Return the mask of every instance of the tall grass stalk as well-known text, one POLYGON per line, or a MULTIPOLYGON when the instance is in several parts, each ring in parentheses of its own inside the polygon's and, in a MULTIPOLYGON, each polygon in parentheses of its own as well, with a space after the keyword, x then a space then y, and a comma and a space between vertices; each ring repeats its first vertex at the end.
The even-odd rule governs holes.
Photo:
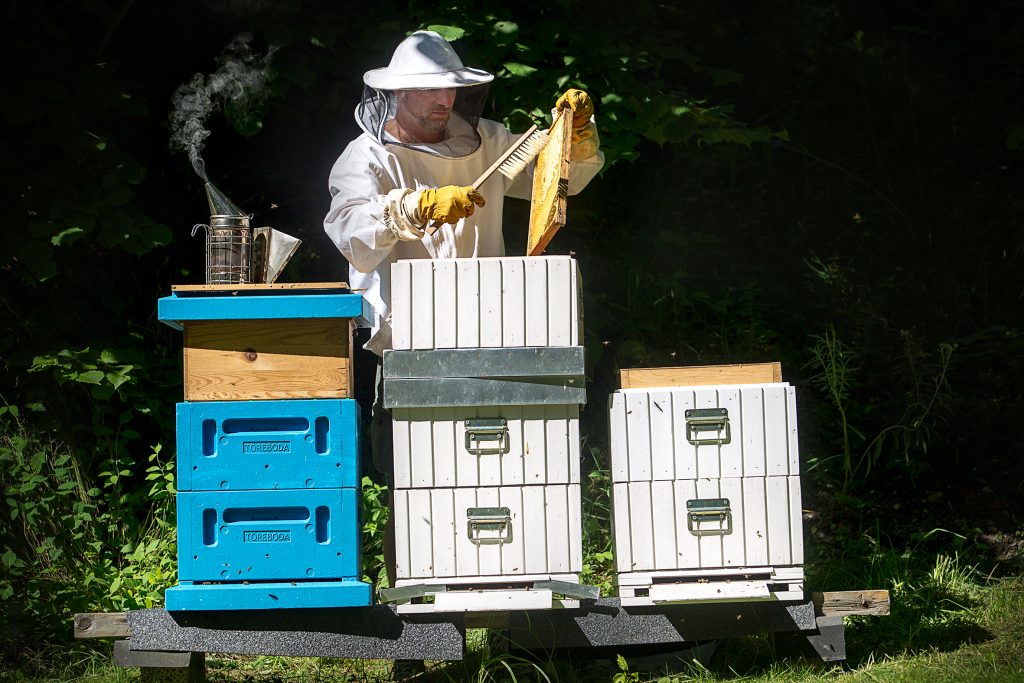
POLYGON ((825 392, 838 412, 841 430, 841 450, 845 490, 853 477, 854 469, 850 439, 851 428, 847 415, 847 405, 855 372, 853 361, 856 355, 853 351, 838 339, 834 327, 830 324, 821 335, 812 336, 813 344, 811 348, 813 360, 809 365, 812 371, 811 382, 825 392))
POLYGON ((911 465, 912 451, 917 450, 926 453, 934 432, 933 425, 939 418, 949 388, 947 379, 955 349, 955 345, 943 343, 938 346, 938 360, 933 372, 924 375, 916 359, 919 353, 913 346, 913 336, 906 330, 903 334, 904 342, 904 354, 907 360, 910 374, 910 385, 907 395, 907 404, 903 414, 897 422, 882 429, 868 444, 861 455, 857 467, 864 466, 866 475, 870 474, 872 468, 887 451, 901 454, 906 465, 911 465))
MULTIPOLYGON (((912 474, 915 457, 928 453, 929 445, 937 436, 936 425, 942 418, 949 396, 948 377, 955 348, 953 344, 939 343, 935 362, 919 346, 911 332, 902 331, 905 372, 894 378, 894 387, 903 388, 902 413, 894 422, 873 420, 877 433, 869 440, 865 437, 872 409, 880 406, 878 397, 862 398, 862 404, 851 396, 855 386, 857 353, 838 338, 835 328, 830 324, 822 334, 812 336, 811 361, 805 365, 810 371, 810 382, 825 394, 837 413, 839 427, 840 453, 843 475, 843 492, 858 477, 867 478, 883 458, 900 459, 912 474), (860 430, 851 423, 851 417, 854 422, 860 422, 860 430)), ((877 411, 873 414, 884 415, 895 411, 877 411)))

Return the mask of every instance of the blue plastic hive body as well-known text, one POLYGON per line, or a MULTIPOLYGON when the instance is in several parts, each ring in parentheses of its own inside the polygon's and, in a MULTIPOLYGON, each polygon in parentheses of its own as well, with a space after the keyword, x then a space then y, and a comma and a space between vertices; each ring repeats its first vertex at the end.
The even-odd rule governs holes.
POLYGON ((352 318, 360 325, 367 326, 371 315, 369 306, 361 295, 351 293, 343 289, 313 290, 318 293, 295 293, 302 290, 259 290, 259 292, 201 291, 177 291, 158 300, 158 320, 180 330, 183 323, 193 321, 299 319, 318 318, 352 318))
MULTIPOLYGON (((294 399, 286 400, 188 402, 177 404, 178 488, 178 585, 165 593, 168 610, 220 610, 367 606, 372 603, 372 586, 361 581, 358 440, 358 407, 352 399, 294 399)), ((335 283, 288 287, 180 288, 158 302, 158 319, 172 327, 183 330, 190 322, 263 320, 282 321, 322 318, 351 319, 358 325, 368 325, 371 310, 364 298, 335 283)))
POLYGON ((372 604, 372 592, 370 584, 350 579, 339 581, 267 582, 243 584, 231 584, 179 585, 166 590, 166 609, 170 611, 192 611, 350 607, 367 606, 372 604))
POLYGON ((360 576, 359 509, 356 489, 344 488, 303 490, 184 492, 177 493, 178 573, 180 581, 209 581, 226 582, 355 578, 360 576))
POLYGON ((313 399, 303 400, 188 402, 176 404, 178 490, 184 491, 358 487, 359 475, 357 462, 358 422, 358 405, 353 399, 313 399))

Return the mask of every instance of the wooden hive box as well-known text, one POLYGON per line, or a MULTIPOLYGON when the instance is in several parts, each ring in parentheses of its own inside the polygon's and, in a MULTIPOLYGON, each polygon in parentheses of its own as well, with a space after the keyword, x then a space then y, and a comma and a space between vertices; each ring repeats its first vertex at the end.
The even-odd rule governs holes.
POLYGON ((697 386, 751 383, 777 383, 782 381, 781 363, 777 362, 762 363, 696 366, 645 368, 620 369, 620 389, 626 389, 680 386, 697 386))
POLYGON ((368 315, 363 297, 350 292, 344 283, 308 283, 272 285, 188 285, 172 287, 172 295, 158 300, 158 316, 161 321, 183 331, 184 401, 218 401, 326 398, 346 398, 352 395, 351 336, 356 322, 364 324, 368 315))

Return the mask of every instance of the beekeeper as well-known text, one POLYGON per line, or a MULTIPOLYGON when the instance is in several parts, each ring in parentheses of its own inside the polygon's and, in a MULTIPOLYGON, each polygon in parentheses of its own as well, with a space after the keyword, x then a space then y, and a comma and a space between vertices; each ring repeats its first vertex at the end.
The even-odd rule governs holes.
MULTIPOLYGON (((519 138, 497 122, 481 118, 493 74, 465 67, 451 45, 435 32, 418 30, 398 45, 388 66, 365 72, 363 96, 354 113, 363 133, 348 145, 332 168, 328 184, 333 201, 324 222, 325 231, 349 262, 349 285, 363 295, 373 309, 372 331, 365 347, 379 356, 391 346, 390 307, 390 267, 398 259, 504 256, 502 213, 504 195, 530 200, 533 166, 513 180, 495 172, 477 192, 469 185, 519 138), (444 225, 431 235, 424 230, 430 221, 444 225)), ((569 194, 577 193, 598 173, 604 161, 593 120, 593 104, 582 90, 569 90, 556 101, 556 109, 570 107, 573 111, 573 146, 569 194)))

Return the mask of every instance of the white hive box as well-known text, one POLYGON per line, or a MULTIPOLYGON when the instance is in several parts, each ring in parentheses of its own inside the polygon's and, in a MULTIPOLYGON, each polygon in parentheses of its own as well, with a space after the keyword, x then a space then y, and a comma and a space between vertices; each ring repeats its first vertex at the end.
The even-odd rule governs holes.
POLYGON ((581 278, 575 260, 567 256, 548 256, 437 260, 401 260, 392 265, 391 285, 393 348, 397 350, 510 347, 579 346, 582 338, 581 278))
POLYGON ((617 572, 762 567, 786 567, 802 564, 803 552, 800 501, 800 477, 747 477, 737 478, 613 483, 615 553, 617 572), (696 509, 697 518, 692 518, 692 501, 705 501, 706 509, 696 509), (729 501, 714 506, 710 501, 729 501), (724 515, 713 514, 722 507, 724 515))
MULTIPOLYGON (((575 579, 582 566, 580 485, 569 485, 418 489, 399 489, 395 490, 396 542, 396 573, 400 586, 414 580, 464 579, 468 577, 548 580, 554 578, 575 579)), ((465 581, 442 581, 456 585, 465 581)))
POLYGON ((787 382, 766 384, 655 388, 620 390, 612 394, 610 412, 612 478, 614 482, 653 481, 684 479, 715 479, 724 477, 777 476, 794 476, 799 474, 795 392, 787 382), (724 409, 724 421, 716 422, 711 416, 703 426, 689 420, 699 431, 695 438, 688 432, 686 411, 724 409), (729 438, 726 443, 715 443, 725 440, 727 425, 729 438), (724 425, 721 430, 711 429, 718 424, 724 425))
POLYGON ((579 405, 568 405, 542 405, 424 408, 396 408, 392 410, 394 453, 394 484, 396 488, 477 487, 513 486, 580 483, 579 405))
POLYGON ((393 348, 383 355, 384 405, 391 411, 393 424, 396 551, 396 586, 393 590, 399 611, 502 609, 511 595, 513 603, 553 607, 553 594, 583 596, 588 588, 577 584, 582 565, 579 408, 586 401, 579 269, 574 259, 564 256, 400 261, 392 266, 392 314, 393 348), (408 603, 432 591, 441 587, 434 603, 408 603))
POLYGON ((769 586, 790 582, 788 596, 796 596, 802 580, 803 546, 795 392, 787 382, 622 389, 611 396, 610 416, 614 545, 620 595, 631 597, 640 586, 652 596, 673 593, 675 600, 767 599, 772 596, 769 586), (701 589, 681 582, 731 581, 727 588, 701 589), (664 581, 679 580, 671 590, 664 581))
POLYGON ((396 575, 398 586, 444 579, 450 585, 476 584, 481 577, 504 577, 518 581, 577 580, 582 567, 579 404, 528 404, 407 408, 392 408, 395 483, 396 575))

